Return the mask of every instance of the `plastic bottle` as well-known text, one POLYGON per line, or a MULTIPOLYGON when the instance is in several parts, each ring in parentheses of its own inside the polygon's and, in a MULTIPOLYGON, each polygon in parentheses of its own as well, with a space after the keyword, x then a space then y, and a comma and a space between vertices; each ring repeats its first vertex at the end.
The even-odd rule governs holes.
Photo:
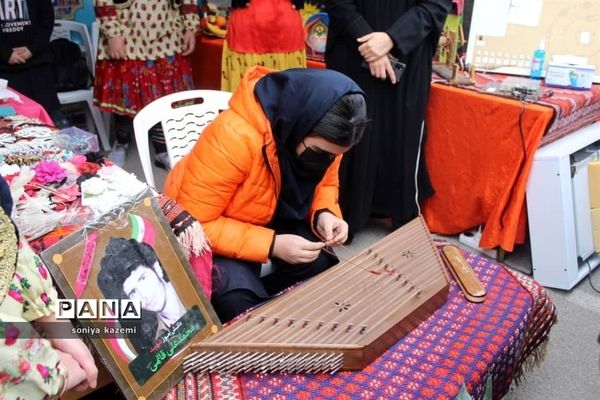
POLYGON ((545 57, 545 43, 542 38, 538 47, 534 52, 531 62, 530 77, 536 79, 542 79, 543 77, 545 57))

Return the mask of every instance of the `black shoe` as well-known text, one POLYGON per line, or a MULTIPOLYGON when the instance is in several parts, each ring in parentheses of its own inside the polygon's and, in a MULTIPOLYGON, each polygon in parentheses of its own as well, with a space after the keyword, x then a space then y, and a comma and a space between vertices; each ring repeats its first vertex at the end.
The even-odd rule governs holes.
POLYGON ((160 168, 164 169, 168 171, 170 170, 170 161, 168 156, 166 152, 156 153, 155 156, 154 165, 159 168, 160 168))

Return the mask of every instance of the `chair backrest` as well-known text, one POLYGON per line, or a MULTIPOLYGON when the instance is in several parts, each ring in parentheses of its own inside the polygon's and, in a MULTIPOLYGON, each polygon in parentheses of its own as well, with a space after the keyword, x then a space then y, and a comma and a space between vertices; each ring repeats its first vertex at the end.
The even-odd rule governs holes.
POLYGON ((82 52, 85 56, 88 67, 93 74, 95 69, 96 55, 96 46, 94 46, 86 25, 82 23, 70 20, 61 20, 59 19, 55 21, 53 32, 52 31, 51 40, 62 38, 68 39, 80 45, 82 52))
POLYGON ((133 123, 137 147, 146 181, 153 188, 155 184, 150 157, 148 137, 149 130, 158 123, 162 124, 168 156, 172 167, 192 149, 205 127, 223 110, 229 108, 228 103, 232 94, 228 92, 212 90, 191 90, 171 94, 157 99, 144 107, 135 117, 133 123))
POLYGON ((90 31, 91 35, 90 34, 91 39, 93 58, 94 62, 96 60, 98 51, 99 39, 100 32, 99 31, 99 25, 97 20, 95 20, 91 25, 90 31))

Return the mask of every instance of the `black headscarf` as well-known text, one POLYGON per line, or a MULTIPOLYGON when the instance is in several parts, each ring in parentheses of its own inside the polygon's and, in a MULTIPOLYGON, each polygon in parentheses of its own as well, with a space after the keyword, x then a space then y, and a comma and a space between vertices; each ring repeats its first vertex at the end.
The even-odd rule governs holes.
POLYGON ((333 70, 313 69, 290 69, 269 74, 260 79, 255 86, 254 92, 270 123, 276 145, 282 180, 282 188, 275 216, 275 220, 303 220, 307 217, 316 187, 324 176, 304 177, 298 175, 296 148, 301 141, 312 132, 313 128, 340 98, 347 94, 364 93, 356 83, 346 76, 333 70))

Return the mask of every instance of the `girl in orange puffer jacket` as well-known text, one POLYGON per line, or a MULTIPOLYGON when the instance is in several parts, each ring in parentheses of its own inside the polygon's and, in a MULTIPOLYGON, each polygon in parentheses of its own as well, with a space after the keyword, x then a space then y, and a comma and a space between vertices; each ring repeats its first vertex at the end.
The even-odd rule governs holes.
POLYGON ((366 108, 363 92, 353 81, 342 74, 328 70, 292 69, 275 73, 261 67, 255 67, 247 73, 230 101, 230 109, 220 114, 204 131, 191 153, 178 163, 166 179, 164 192, 180 203, 202 224, 211 243, 215 260, 212 302, 220 318, 226 321, 291 285, 320 273, 338 261, 330 252, 321 251, 326 247, 343 243, 347 239, 348 227, 342 218, 338 203, 338 170, 341 156, 361 139, 366 120, 366 108), (269 259, 275 264, 276 272, 260 279, 260 266, 269 259))

